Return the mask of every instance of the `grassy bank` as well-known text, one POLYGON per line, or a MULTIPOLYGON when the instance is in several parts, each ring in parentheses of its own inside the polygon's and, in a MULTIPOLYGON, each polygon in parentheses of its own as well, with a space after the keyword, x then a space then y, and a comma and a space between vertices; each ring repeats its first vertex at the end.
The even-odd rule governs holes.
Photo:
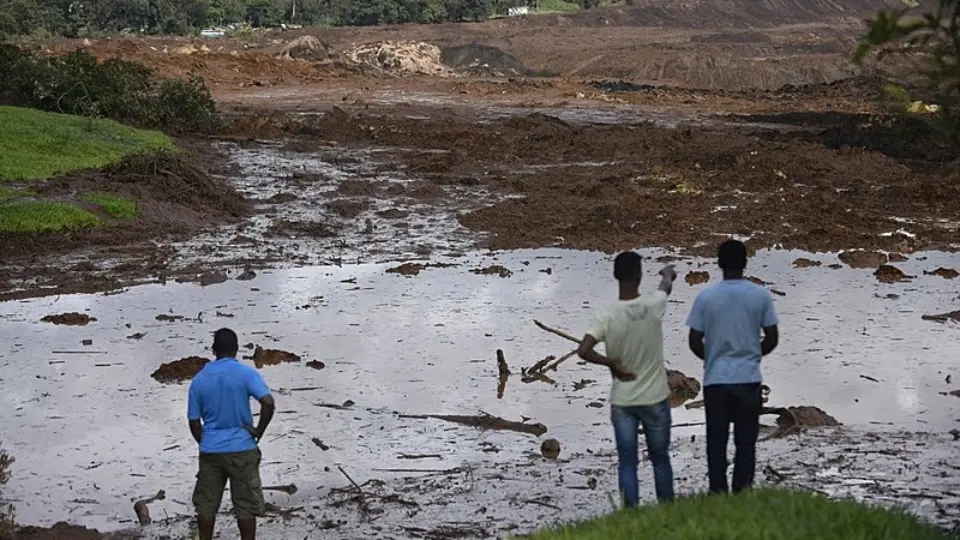
POLYGON ((113 194, 96 192, 77 194, 55 200, 45 199, 23 185, 79 170, 113 165, 129 155, 175 148, 173 141, 162 133, 132 128, 110 120, 88 118, 13 107, 0 107, 0 232, 22 233, 58 231, 101 226, 105 219, 134 219, 137 214, 136 202, 113 194))
POLYGON ((655 538, 659 540, 892 540, 946 540, 950 537, 933 526, 921 523, 914 517, 901 512, 866 506, 852 501, 834 501, 818 495, 805 492, 763 489, 736 496, 700 496, 681 499, 670 505, 645 507, 634 511, 626 511, 589 521, 539 533, 531 537, 536 540, 623 540, 641 538, 655 538))
POLYGON ((161 133, 129 127, 110 120, 51 113, 37 110, 11 107, 0 107, 0 181, 43 179, 81 169, 101 167, 115 163, 127 155, 159 149, 173 149, 174 145, 170 138, 161 133))

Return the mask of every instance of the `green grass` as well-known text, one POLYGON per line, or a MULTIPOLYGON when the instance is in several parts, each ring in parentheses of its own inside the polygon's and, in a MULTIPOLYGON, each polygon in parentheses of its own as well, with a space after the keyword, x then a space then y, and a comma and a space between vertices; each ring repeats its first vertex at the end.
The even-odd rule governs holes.
POLYGON ((21 201, 0 202, 0 232, 20 233, 60 231, 89 227, 96 227, 102 224, 101 220, 95 215, 88 211, 73 205, 50 201, 25 200, 21 201))
POLYGON ((562 13, 580 11, 581 9, 579 4, 575 2, 568 2, 561 0, 541 0, 539 9, 535 13, 562 13))
POLYGON ((31 109, 8 107, 0 107, 0 181, 43 179, 81 169, 101 167, 115 163, 130 154, 159 149, 175 149, 172 140, 162 133, 138 129, 123 125, 111 120, 89 118, 52 113, 31 109))
POLYGON ((96 204, 105 212, 112 217, 122 219, 134 219, 137 215, 137 205, 135 201, 119 196, 97 192, 83 195, 83 200, 96 204))
POLYGON ((947 540, 949 536, 932 526, 920 523, 916 518, 901 512, 866 506, 852 501, 833 501, 822 496, 805 492, 763 489, 736 496, 699 496, 680 499, 671 505, 646 507, 632 511, 621 511, 612 515, 558 529, 540 532, 530 537, 536 540, 622 540, 644 538, 662 540, 947 540))

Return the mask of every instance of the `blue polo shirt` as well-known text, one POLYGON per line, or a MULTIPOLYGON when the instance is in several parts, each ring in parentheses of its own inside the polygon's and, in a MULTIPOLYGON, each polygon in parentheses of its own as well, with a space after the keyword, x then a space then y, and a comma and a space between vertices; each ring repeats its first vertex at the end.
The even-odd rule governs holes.
POLYGON ((719 282, 703 290, 697 297, 687 320, 687 326, 704 334, 705 348, 705 363, 704 386, 723 384, 745 384, 762 382, 760 364, 762 359, 761 336, 763 328, 778 325, 770 291, 745 279, 732 279, 719 282))
POLYGON ((251 397, 258 401, 271 393, 261 375, 253 368, 240 363, 234 358, 221 358, 207 363, 193 379, 189 389, 187 416, 190 421, 202 420, 203 426, 199 451, 203 453, 227 453, 248 451, 256 448, 257 444, 248 428, 255 428, 249 401, 251 397))

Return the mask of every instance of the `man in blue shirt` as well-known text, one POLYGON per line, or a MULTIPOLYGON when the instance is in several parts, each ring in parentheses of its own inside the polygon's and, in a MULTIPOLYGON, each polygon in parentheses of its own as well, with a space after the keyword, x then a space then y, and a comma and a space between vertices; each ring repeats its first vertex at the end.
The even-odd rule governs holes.
POLYGON ((698 295, 687 320, 689 330, 689 347, 696 356, 705 361, 704 392, 706 415, 709 488, 711 493, 727 493, 727 447, 730 423, 734 425, 735 454, 732 487, 734 493, 750 488, 754 480, 759 418, 762 406, 760 361, 778 345, 778 322, 770 293, 764 288, 743 278, 747 260, 747 250, 743 242, 729 240, 719 245, 718 261, 723 273, 723 281, 707 288, 698 295))
POLYGON ((262 455, 257 445, 274 414, 275 404, 267 385, 255 369, 238 362, 236 358, 239 349, 237 336, 232 330, 224 328, 217 331, 214 336, 213 350, 215 360, 206 364, 190 385, 188 401, 188 417, 190 431, 199 445, 199 470, 192 500, 198 516, 199 540, 212 540, 216 518, 228 478, 230 482, 232 500, 242 540, 256 540, 256 518, 263 515, 265 509, 259 470, 262 455), (249 399, 252 397, 261 403, 261 413, 258 424, 254 428, 249 399))

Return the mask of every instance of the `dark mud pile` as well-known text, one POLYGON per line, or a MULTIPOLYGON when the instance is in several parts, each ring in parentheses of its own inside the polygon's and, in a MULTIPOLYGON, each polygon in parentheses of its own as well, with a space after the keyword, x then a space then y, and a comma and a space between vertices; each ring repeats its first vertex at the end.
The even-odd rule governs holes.
POLYGON ((446 65, 459 73, 478 76, 495 76, 500 77, 522 75, 530 73, 516 57, 498 48, 480 43, 471 43, 469 44, 445 47, 441 48, 441 61, 446 65))
POLYGON ((55 325, 80 326, 85 326, 90 323, 97 321, 97 319, 88 315, 75 312, 53 315, 49 315, 42 318, 41 321, 51 323, 55 325))
MULTIPOLYGON (((752 235, 751 248, 779 246, 814 251, 836 251, 859 248, 908 253, 923 249, 941 249, 956 241, 953 229, 942 224, 960 221, 960 208, 950 202, 960 199, 960 173, 931 154, 901 158, 898 151, 883 152, 887 147, 865 148, 860 135, 828 143, 810 138, 807 132, 780 133, 726 126, 666 128, 650 124, 626 125, 573 124, 542 113, 502 119, 480 126, 468 118, 444 115, 427 121, 335 112, 322 117, 292 121, 279 115, 258 124, 270 129, 359 144, 371 144, 430 149, 436 152, 398 153, 395 157, 425 180, 440 185, 467 184, 514 197, 460 216, 461 223, 476 232, 490 233, 489 246, 496 249, 554 246, 610 251, 641 246, 674 246, 708 254, 713 247, 696 248, 706 234, 752 235)), ((896 131, 913 145, 934 144, 930 131, 896 131)))
POLYGON ((191 379, 198 374, 209 361, 209 359, 195 356, 191 356, 172 362, 163 364, 155 371, 150 376, 161 383, 180 383, 191 379))

